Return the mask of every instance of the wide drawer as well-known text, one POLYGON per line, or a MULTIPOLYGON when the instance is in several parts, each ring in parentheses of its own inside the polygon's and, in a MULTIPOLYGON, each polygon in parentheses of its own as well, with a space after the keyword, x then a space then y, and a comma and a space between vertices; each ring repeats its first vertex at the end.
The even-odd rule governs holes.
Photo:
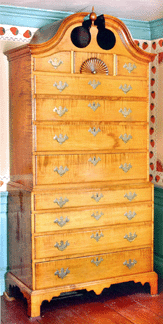
POLYGON ((93 99, 88 100, 66 99, 61 98, 57 99, 52 98, 48 98, 44 96, 38 96, 35 100, 35 120, 45 121, 120 121, 124 122, 131 121, 147 121, 147 101, 142 101, 110 100, 93 99))
POLYGON ((101 122, 92 122, 86 123, 72 122, 63 123, 56 123, 53 125, 36 125, 36 143, 35 147, 36 151, 60 151, 58 152, 67 151, 74 151, 81 150, 79 151, 94 150, 98 151, 109 150, 113 151, 132 150, 139 150, 139 151, 147 149, 147 125, 140 125, 112 124, 101 122))
POLYGON ((107 187, 108 188, 101 187, 97 187, 87 188, 89 187, 81 188, 77 187, 74 191, 67 188, 67 190, 61 189, 41 191, 33 195, 33 205, 35 211, 46 210, 52 209, 60 211, 73 207, 81 207, 92 206, 96 208, 103 205, 118 204, 124 203, 129 205, 135 202, 140 202, 151 201, 153 198, 153 185, 150 183, 146 184, 128 185, 119 186, 119 185, 107 187))
POLYGON ((73 284, 81 283, 103 279, 138 273, 152 271, 152 257, 151 248, 146 248, 148 249, 143 249, 126 251, 114 253, 95 255, 87 257, 78 258, 36 263, 35 267, 36 279, 36 289, 40 289, 73 284))
POLYGON ((97 228, 93 228, 89 230, 77 231, 72 232, 72 231, 47 235, 35 236, 34 242, 35 248, 35 259, 42 259, 52 257, 56 257, 85 254, 102 252, 109 251, 126 248, 126 249, 146 245, 152 245, 152 226, 150 222, 146 223, 138 223, 131 225, 118 225, 114 226, 97 228))
POLYGON ((132 179, 133 180, 147 180, 147 153, 123 153, 121 154, 83 154, 75 155, 77 154, 65 155, 40 155, 36 156, 36 185, 58 184, 69 183, 78 183, 100 181, 102 179, 105 181, 124 181, 132 179), (94 166, 94 161, 99 162, 94 166))
POLYGON ((136 80, 133 78, 121 78, 117 77, 113 81, 113 78, 108 76, 109 77, 103 76, 104 77, 98 76, 90 76, 88 77, 84 75, 72 76, 68 75, 66 76, 43 74, 39 74, 35 76, 35 94, 50 94, 75 95, 106 96, 131 97, 147 97, 148 91, 147 84, 147 80, 136 80))
POLYGON ((73 209, 67 210, 62 210, 61 212, 45 213, 39 213, 34 215, 34 229, 35 233, 41 233, 50 232, 82 228, 86 228, 98 226, 103 226, 119 224, 130 224, 143 221, 152 221, 152 207, 151 203, 132 203, 129 205, 125 204, 121 205, 113 205, 109 207, 100 206, 99 208, 96 207, 88 209, 82 208, 78 208, 74 211, 73 209))

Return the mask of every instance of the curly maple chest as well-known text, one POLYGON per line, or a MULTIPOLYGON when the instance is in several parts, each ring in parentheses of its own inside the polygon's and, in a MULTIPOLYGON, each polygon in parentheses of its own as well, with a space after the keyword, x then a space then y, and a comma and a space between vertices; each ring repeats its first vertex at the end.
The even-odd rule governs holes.
POLYGON ((125 281, 150 282, 152 295, 157 292, 157 276, 153 271, 153 186, 148 180, 148 65, 153 56, 142 51, 133 42, 127 29, 121 21, 110 16, 83 20, 87 14, 81 13, 69 17, 64 20, 57 31, 49 30, 40 30, 29 45, 6 53, 10 62, 10 119, 11 181, 8 187, 9 194, 10 270, 7 279, 7 285, 17 285, 28 300, 28 314, 33 317, 40 315, 40 305, 44 299, 49 300, 63 292, 83 289, 94 290, 98 295, 104 288, 116 283, 125 281), (49 38, 50 31, 54 34, 49 38))

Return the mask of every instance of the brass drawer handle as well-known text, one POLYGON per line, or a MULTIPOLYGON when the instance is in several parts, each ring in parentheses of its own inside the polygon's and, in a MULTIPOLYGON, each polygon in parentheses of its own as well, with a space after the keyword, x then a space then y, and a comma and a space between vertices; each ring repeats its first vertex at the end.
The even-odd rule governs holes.
POLYGON ((97 220, 98 220, 102 217, 101 216, 105 215, 101 212, 99 215, 99 212, 96 212, 96 214, 93 213, 91 216, 95 218, 97 220))
POLYGON ((138 262, 135 260, 131 261, 131 259, 129 259, 129 263, 128 264, 126 260, 123 264, 123 265, 127 266, 130 270, 133 266, 134 268, 134 265, 138 262))
POLYGON ((91 162, 95 167, 100 160, 101 162, 101 158, 97 157, 99 158, 96 159, 95 155, 92 160, 92 158, 89 158, 88 162, 91 162))
POLYGON ((124 239, 127 239, 130 243, 134 241, 137 236, 137 234, 135 233, 132 235, 131 231, 128 236, 127 233, 124 237, 124 239))
POLYGON ((66 275, 70 273, 70 270, 67 268, 65 272, 63 267, 62 269, 61 267, 60 273, 58 269, 55 273, 56 276, 57 274, 59 278, 64 279, 62 278, 66 277, 66 275))
POLYGON ((63 169, 63 166, 60 166, 58 170, 57 166, 54 170, 54 172, 56 172, 61 176, 63 176, 66 172, 70 171, 69 170, 67 166, 63 169))
POLYGON ((123 215, 126 216, 128 219, 129 220, 133 219, 136 215, 136 212, 133 212, 133 214, 130 210, 127 214, 127 212, 123 215))
POLYGON ((124 84, 124 86, 122 85, 118 88, 120 89, 126 94, 132 89, 131 85, 127 86, 127 84, 124 84))
POLYGON ((128 135, 125 133, 123 136, 122 133, 119 137, 119 139, 123 139, 121 140, 126 144, 131 138, 132 140, 132 136, 130 134, 128 135))
POLYGON ((58 87, 57 88, 61 93, 67 86, 68 88, 68 85, 66 81, 63 85, 62 81, 59 81, 58 85, 56 81, 53 85, 54 87, 58 87))
POLYGON ((133 195, 130 191, 128 195, 127 192, 124 196, 124 198, 126 198, 130 201, 132 201, 137 195, 134 191, 133 195))
POLYGON ((57 217, 54 221, 54 224, 55 222, 58 226, 63 227, 68 221, 69 223, 69 220, 67 216, 66 217, 64 221, 64 219, 61 215, 60 219, 59 221, 57 217))
POLYGON ((58 110, 56 106, 53 110, 53 112, 56 112, 61 118, 67 111, 68 113, 68 109, 66 107, 62 108, 62 106, 59 106, 58 110))
POLYGON ((94 128, 91 128, 87 131, 89 132, 94 136, 95 136, 101 131, 99 127, 96 131, 96 127, 92 127, 94 128))
POLYGON ((67 247, 68 246, 70 245, 68 241, 65 242, 65 245, 62 239, 60 242, 60 245, 57 241, 56 244, 53 246, 59 249, 57 250, 64 251, 67 247))
POLYGON ((133 66, 131 63, 128 63, 128 65, 125 63, 123 67, 124 68, 126 68, 130 74, 135 68, 136 70, 137 67, 134 62, 133 66))
POLYGON ((51 59, 47 62, 50 63, 56 70, 62 63, 63 65, 63 61, 61 60, 57 60, 57 58, 52 59, 54 60, 51 59))
POLYGON ((102 193, 99 195, 97 192, 94 196, 94 194, 90 197, 93 199, 97 202, 99 202, 102 197, 104 197, 102 193))
POLYGON ((126 118, 131 112, 132 114, 132 111, 129 107, 128 111, 126 107, 125 106, 123 110, 122 107, 119 111, 119 113, 123 113, 121 114, 126 118))
POLYGON ((91 261, 92 264, 93 262, 96 266, 100 266, 99 265, 103 260, 101 257, 98 261, 98 257, 97 256, 95 262, 93 258, 91 261))
POLYGON ((94 238, 97 242, 99 241, 101 237, 104 237, 103 233, 101 232, 100 236, 98 232, 94 235, 93 233, 90 238, 94 238))
POLYGON ((66 136, 65 134, 64 138, 62 134, 59 134, 59 136, 55 135, 53 139, 54 139, 55 141, 56 139, 59 144, 63 144, 68 138, 67 134, 66 136))
POLYGON ((132 165, 129 163, 128 167, 126 162, 123 166, 122 164, 118 167, 121 169, 126 173, 130 170, 131 167, 132 169, 132 165))
POLYGON ((99 106, 100 108, 100 104, 98 102, 97 105, 94 101, 91 105, 91 103, 88 104, 88 108, 89 107, 95 112, 96 111, 99 106))
POLYGON ((91 85, 93 89, 96 89, 98 85, 102 84, 98 81, 96 82, 95 80, 91 81, 91 79, 88 83, 88 85, 91 85))
POLYGON ((70 200, 67 198, 66 197, 63 201, 63 199, 61 196, 59 200, 56 198, 54 201, 54 203, 57 203, 61 209, 66 203, 67 202, 70 200))

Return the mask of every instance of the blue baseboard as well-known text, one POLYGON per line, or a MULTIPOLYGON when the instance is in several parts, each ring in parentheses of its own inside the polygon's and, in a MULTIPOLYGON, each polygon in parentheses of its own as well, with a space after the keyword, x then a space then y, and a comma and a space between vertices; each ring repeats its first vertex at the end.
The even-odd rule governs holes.
POLYGON ((7 202, 8 192, 0 192, 0 225, 1 223, 0 230, 0 247, 1 245, 0 254, 0 295, 3 295, 3 293, 5 290, 5 275, 7 271, 7 202))
POLYGON ((154 192, 154 268, 158 275, 163 278, 163 188, 159 187, 155 187, 154 192))
POLYGON ((154 255, 154 270, 158 275, 160 278, 163 278, 163 258, 160 257, 155 254, 154 255))

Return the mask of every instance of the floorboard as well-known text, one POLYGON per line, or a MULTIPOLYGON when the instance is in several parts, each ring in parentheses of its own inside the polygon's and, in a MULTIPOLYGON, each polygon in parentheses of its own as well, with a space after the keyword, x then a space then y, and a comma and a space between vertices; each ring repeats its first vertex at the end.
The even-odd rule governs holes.
POLYGON ((163 293, 162 293, 157 296, 153 297, 149 295, 145 295, 141 293, 142 294, 137 294, 135 297, 133 294, 132 298, 135 302, 139 303, 139 304, 155 314, 157 314, 163 321, 163 293))
POLYGON ((159 286, 158 284, 159 289, 159 293, 156 297, 155 295, 154 297, 149 294, 137 293, 136 297, 133 293, 132 298, 143 306, 147 308, 149 310, 161 317, 162 320, 163 318, 163 280, 159 280, 159 286))
POLYGON ((159 324, 163 323, 163 319, 161 319, 161 317, 157 315, 150 310, 138 303, 137 300, 135 300, 129 296, 122 296, 124 297, 119 297, 119 298, 113 301, 109 301, 105 304, 107 305, 107 304, 121 315, 125 317, 129 320, 133 321, 133 323, 140 324, 147 324, 152 323, 159 324))
POLYGON ((62 324, 60 323, 71 324, 69 323, 75 324, 79 322, 79 317, 80 319, 80 323, 82 324, 86 323, 85 324, 90 323, 85 321, 84 321, 81 316, 81 306, 80 309, 80 313, 74 313, 72 307, 73 309, 73 300, 72 302, 72 306, 71 308, 71 303, 68 305, 66 305, 65 300, 62 300, 62 298, 59 302, 52 301, 43 305, 42 306, 41 319, 38 319, 38 323, 41 324, 49 323, 62 324))
POLYGON ((16 299, 13 301, 7 301, 2 295, 1 300, 1 306, 2 320, 1 324, 79 324, 132 324, 163 324, 163 279, 159 279, 159 294, 156 296, 151 296, 148 283, 143 286, 140 283, 136 284, 132 282, 112 286, 108 289, 104 289, 101 295, 97 296, 94 292, 89 292, 83 291, 69 298, 65 296, 53 299, 50 303, 46 301, 41 305, 41 317, 34 318, 32 319, 27 316, 27 305, 26 301, 22 296, 22 294, 18 294, 16 299))
POLYGON ((122 316, 112 309, 106 306, 106 305, 99 302, 95 302, 91 303, 88 303, 81 306, 78 306, 78 309, 77 309, 73 307, 73 311, 76 313, 77 310, 80 315, 81 311, 81 307, 82 309, 82 313, 81 315, 84 320, 85 323, 90 323, 90 318, 92 322, 92 323, 97 324, 120 324, 118 323, 125 324, 123 323, 128 324, 133 323, 122 316))

